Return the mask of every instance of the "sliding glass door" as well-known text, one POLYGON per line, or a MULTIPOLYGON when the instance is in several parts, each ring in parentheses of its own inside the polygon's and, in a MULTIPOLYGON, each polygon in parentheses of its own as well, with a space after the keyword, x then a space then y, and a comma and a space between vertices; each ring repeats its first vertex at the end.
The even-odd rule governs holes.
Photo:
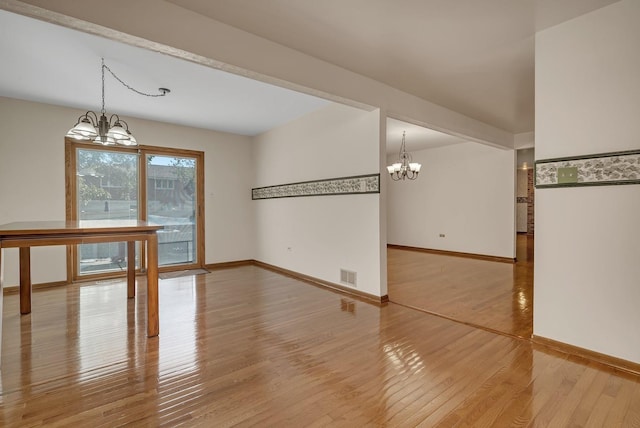
MULTIPOLYGON (((67 140, 66 148, 67 166, 67 220, 80 220, 140 219, 163 225, 164 229, 158 232, 159 266, 161 270, 173 270, 204 266, 203 190, 203 165, 204 157, 202 152, 154 147, 103 147, 79 143, 67 140)), ((136 260, 130 260, 126 244, 121 243, 82 244, 71 250, 70 259, 75 261, 69 266, 72 279, 93 276, 110 276, 127 270, 128 263, 133 262, 139 270, 144 268, 144 255, 137 246, 136 260)))
MULTIPOLYGON (((77 150, 76 192, 77 204, 77 220, 138 219, 138 208, 139 190, 138 181, 139 173, 137 153, 123 153, 114 151, 98 150, 81 148, 77 150)), ((114 243, 83 244, 78 246, 78 269, 79 275, 118 271, 126 271, 129 260, 126 249, 126 242, 114 243)))
POLYGON ((147 190, 146 207, 148 220, 154 223, 164 225, 164 229, 158 232, 159 258, 159 264, 163 266, 179 264, 191 264, 197 260, 197 251, 196 216, 197 206, 196 159, 188 157, 146 154, 146 178, 147 190))

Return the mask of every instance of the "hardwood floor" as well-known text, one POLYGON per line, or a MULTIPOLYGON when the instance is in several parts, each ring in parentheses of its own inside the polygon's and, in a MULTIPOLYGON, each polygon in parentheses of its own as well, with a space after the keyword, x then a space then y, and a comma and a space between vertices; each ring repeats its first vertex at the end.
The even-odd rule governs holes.
POLYGON ((516 245, 517 263, 513 264, 390 248, 388 250, 388 293, 390 301, 486 329, 524 338, 530 338, 533 330, 533 238, 518 234, 516 245))
POLYGON ((160 283, 160 337, 146 338, 144 281, 135 300, 128 301, 125 280, 47 289, 34 292, 32 314, 20 316, 17 295, 5 296, 0 405, 0 425, 6 427, 57 426, 82 427, 145 426, 266 426, 289 427, 314 426, 351 427, 378 426, 408 427, 419 426, 536 426, 553 427, 576 426, 640 426, 640 378, 590 361, 552 351, 523 340, 473 327, 391 303, 378 307, 252 265, 215 271, 210 274, 166 280, 160 283))

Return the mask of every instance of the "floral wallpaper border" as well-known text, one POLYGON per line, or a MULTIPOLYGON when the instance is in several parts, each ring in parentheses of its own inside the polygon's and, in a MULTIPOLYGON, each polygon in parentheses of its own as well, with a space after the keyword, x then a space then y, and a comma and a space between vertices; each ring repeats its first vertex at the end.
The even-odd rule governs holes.
POLYGON ((535 188, 558 187, 569 187, 599 185, 640 184, 640 150, 616 152, 574 157, 540 160, 535 162, 535 188), (558 183, 557 169, 567 167, 576 167, 578 174, 576 183, 558 183))
POLYGON ((252 200, 280 198, 311 196, 341 195, 352 194, 361 194, 380 193, 380 174, 366 175, 336 178, 279 185, 256 188, 252 188, 252 200))

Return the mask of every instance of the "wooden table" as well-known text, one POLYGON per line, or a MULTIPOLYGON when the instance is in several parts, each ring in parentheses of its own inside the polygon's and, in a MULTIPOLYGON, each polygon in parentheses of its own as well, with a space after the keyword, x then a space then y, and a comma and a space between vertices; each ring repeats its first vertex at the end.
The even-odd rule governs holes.
POLYGON ((30 248, 34 246, 69 245, 111 242, 127 242, 129 259, 127 272, 128 298, 135 297, 135 241, 146 241, 147 275, 147 336, 152 337, 159 335, 158 286, 158 241, 156 232, 164 227, 135 220, 93 220, 89 221, 51 221, 17 222, 0 225, 0 337, 1 339, 2 291, 3 272, 2 259, 3 248, 19 248, 20 270, 20 309, 22 314, 31 313, 31 293, 30 248))

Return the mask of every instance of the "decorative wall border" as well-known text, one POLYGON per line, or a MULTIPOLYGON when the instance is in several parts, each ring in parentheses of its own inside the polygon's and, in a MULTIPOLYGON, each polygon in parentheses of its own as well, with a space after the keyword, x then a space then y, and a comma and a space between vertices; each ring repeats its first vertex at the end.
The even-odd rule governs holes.
POLYGON ((633 184, 640 184, 640 150, 633 150, 581 156, 539 160, 535 162, 535 188, 541 188, 610 185, 633 184), (577 173, 576 182, 559 182, 558 173, 558 168, 574 168, 577 173))
POLYGON ((327 179, 286 184, 256 188, 252 188, 252 200, 281 198, 296 197, 358 194, 363 194, 380 193, 380 174, 365 175, 327 179))

